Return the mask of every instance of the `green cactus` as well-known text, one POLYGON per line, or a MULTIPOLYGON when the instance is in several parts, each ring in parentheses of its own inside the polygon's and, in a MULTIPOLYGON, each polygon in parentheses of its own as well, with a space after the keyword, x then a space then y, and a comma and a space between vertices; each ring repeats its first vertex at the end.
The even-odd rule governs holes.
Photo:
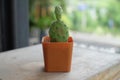
POLYGON ((61 21, 62 9, 60 6, 56 6, 55 8, 55 12, 56 18, 57 20, 50 25, 49 33, 50 39, 51 37, 51 42, 67 42, 69 35, 68 29, 66 25, 65 25, 63 21, 61 21))

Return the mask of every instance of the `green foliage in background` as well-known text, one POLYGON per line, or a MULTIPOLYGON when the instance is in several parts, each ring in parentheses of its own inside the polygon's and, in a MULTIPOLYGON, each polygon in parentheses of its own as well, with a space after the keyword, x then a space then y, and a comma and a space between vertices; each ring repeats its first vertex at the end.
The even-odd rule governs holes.
MULTIPOLYGON (((39 19, 37 23, 36 22, 36 27, 37 25, 39 29, 40 28, 42 30, 49 28, 50 23, 55 19, 49 16, 45 16, 40 18, 39 19)), ((51 16, 52 16, 52 15, 51 14, 51 16)))
MULTIPOLYGON (((50 6, 55 7, 57 5, 62 5, 62 7, 65 13, 63 15, 62 20, 67 24, 70 29, 77 31, 92 33, 97 33, 95 34, 102 35, 100 34, 104 35, 106 34, 119 35, 120 37, 120 30, 119 32, 120 28, 120 0, 47 0, 49 5, 52 5, 50 6), (88 7, 84 10, 83 11, 78 8, 78 5, 82 3, 85 3, 87 6, 88 7), (71 8, 73 7, 73 9, 71 10, 67 10, 71 8), (71 11, 71 13, 68 12, 71 11), (69 4, 70 3, 72 4, 69 4)), ((43 17, 43 18, 40 19, 38 24, 36 24, 40 26, 44 25, 49 24, 51 19, 43 17), (42 23, 44 24, 41 24, 42 23)), ((34 22, 34 17, 30 17, 30 21, 32 25, 36 25, 34 24, 35 20, 34 22)), ((30 5, 31 7, 29 8, 34 8, 32 6, 36 0, 30 0, 30 5)), ((53 17, 52 19, 54 19, 54 14, 53 17)), ((43 0, 42 0, 43 2, 45 1, 43 0)), ((31 9, 29 10, 33 11, 31 9)), ((30 16, 32 15, 31 13, 30 16)))
POLYGON ((97 1, 93 0, 88 0, 84 1, 78 1, 76 2, 75 0, 76 5, 77 3, 82 3, 82 2, 86 3, 87 7, 88 8, 82 11, 78 9, 77 10, 78 6, 75 5, 73 6, 76 6, 76 10, 74 12, 73 11, 71 15, 72 15, 74 16, 70 19, 72 19, 72 23, 73 25, 71 29, 78 31, 84 32, 95 33, 99 35, 101 35, 110 34, 115 36, 116 35, 120 36, 120 30, 119 32, 120 28, 120 0, 95 0, 97 1), (85 24, 87 25, 84 25, 85 24))
MULTIPOLYGON (((29 3, 29 16, 30 28, 35 27, 36 27, 43 30, 44 29, 48 28, 52 20, 53 22, 55 19, 55 17, 53 13, 54 9, 52 12, 52 8, 53 8, 58 5, 61 5, 65 13, 66 9, 66 5, 65 0, 30 0, 29 3), (46 16, 42 16, 40 15, 36 21, 35 17, 36 19, 34 12, 35 14, 34 10, 35 12, 35 7, 36 3, 38 3, 39 2, 41 8, 45 8, 47 12, 46 11, 47 15, 46 16), (49 11, 49 15, 48 13, 49 11)), ((63 16, 65 20, 64 21, 69 24, 70 23, 68 19, 68 17, 64 16, 63 16)))

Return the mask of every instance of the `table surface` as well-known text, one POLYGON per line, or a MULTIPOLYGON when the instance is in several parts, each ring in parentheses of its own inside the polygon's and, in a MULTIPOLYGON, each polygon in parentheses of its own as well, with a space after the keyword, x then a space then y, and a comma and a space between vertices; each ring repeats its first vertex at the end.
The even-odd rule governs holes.
POLYGON ((71 72, 54 72, 52 73, 48 72, 44 72, 44 66, 43 57, 42 46, 40 45, 34 45, 36 46, 32 46, 24 48, 13 50, 5 52, 2 52, 0 55, 0 80, 104 80, 100 77, 104 77, 104 79, 105 80, 119 80, 120 78, 120 54, 116 54, 104 53, 96 51, 89 50, 89 49, 87 50, 83 48, 80 48, 76 46, 74 46, 73 51, 72 61, 72 65, 71 72), (117 78, 113 77, 115 78, 109 79, 110 76, 111 76, 111 72, 110 71, 114 72, 116 74, 117 78), (106 77, 105 76, 105 75, 106 73, 110 75, 106 77), (97 78, 94 77, 99 77, 99 79, 97 78), (107 72, 105 73, 106 70, 107 72), (114 68, 115 67, 117 68, 114 68), (101 74, 102 73, 104 74, 101 74))

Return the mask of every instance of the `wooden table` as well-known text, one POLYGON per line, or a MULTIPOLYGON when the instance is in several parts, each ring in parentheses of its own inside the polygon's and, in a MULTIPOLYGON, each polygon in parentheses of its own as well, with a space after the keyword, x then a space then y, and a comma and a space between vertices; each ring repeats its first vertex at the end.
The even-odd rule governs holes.
POLYGON ((120 80, 120 54, 116 54, 104 53, 90 50, 82 49, 76 46, 74 46, 73 52, 72 67, 71 72, 56 72, 52 73, 44 72, 44 67, 42 50, 42 46, 40 45, 36 45, 34 46, 28 47, 14 50, 1 53, 0 56, 0 80, 120 80))

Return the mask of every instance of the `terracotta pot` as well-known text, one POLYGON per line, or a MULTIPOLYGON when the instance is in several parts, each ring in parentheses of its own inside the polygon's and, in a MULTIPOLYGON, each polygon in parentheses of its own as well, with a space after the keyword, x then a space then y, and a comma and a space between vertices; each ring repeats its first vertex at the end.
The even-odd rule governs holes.
POLYGON ((73 41, 72 37, 69 37, 68 42, 50 42, 50 38, 48 36, 44 36, 46 37, 43 37, 42 44, 43 49, 44 61, 45 67, 45 71, 50 72, 69 72, 71 69, 72 52, 73 46, 73 41))

